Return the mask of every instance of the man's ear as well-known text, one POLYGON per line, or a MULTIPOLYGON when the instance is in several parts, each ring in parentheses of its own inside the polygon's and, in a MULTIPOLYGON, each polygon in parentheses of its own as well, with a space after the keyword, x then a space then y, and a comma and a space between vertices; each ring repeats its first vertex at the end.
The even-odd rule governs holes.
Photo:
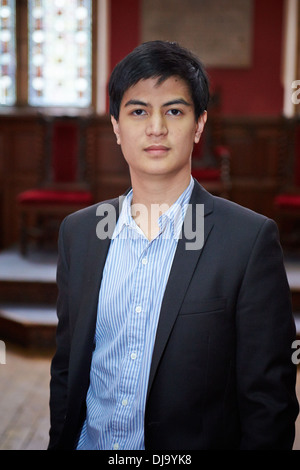
POLYGON ((205 124, 207 120, 207 111, 204 111, 200 116, 196 124, 196 129, 194 141, 196 143, 198 143, 200 139, 202 133, 204 129, 205 124))
POLYGON ((117 140, 117 144, 121 144, 120 138, 119 125, 117 120, 112 116, 111 117, 111 121, 113 128, 113 130, 116 136, 117 140))

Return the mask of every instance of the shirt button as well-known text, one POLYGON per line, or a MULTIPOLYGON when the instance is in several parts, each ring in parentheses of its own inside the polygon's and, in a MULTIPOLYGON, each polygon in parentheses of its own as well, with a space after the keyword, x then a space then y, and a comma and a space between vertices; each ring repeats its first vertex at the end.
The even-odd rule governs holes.
POLYGON ((146 265, 148 261, 146 257, 142 259, 142 264, 145 265, 146 265))
POLYGON ((137 314, 138 313, 141 313, 142 309, 141 306, 137 306, 135 310, 137 314))
POLYGON ((116 443, 113 445, 113 449, 116 450, 120 449, 119 448, 119 444, 117 443, 116 443))
POLYGON ((132 353, 130 357, 131 357, 132 360, 135 360, 137 358, 137 354, 136 353, 132 353))
POLYGON ((128 400, 127 399, 123 399, 122 401, 122 405, 125 406, 127 406, 128 402, 128 400))

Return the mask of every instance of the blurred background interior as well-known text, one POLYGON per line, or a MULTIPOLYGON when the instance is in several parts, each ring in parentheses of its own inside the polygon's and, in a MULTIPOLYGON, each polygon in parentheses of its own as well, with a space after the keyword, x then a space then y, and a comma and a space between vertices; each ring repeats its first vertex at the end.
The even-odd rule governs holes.
MULTIPOLYGON (((300 0, 0 0, 0 334, 1 344, 0 359, 0 449, 46 449, 49 425, 48 392, 50 359, 55 346, 56 244, 59 224, 65 215, 95 202, 122 194, 129 185, 128 168, 115 141, 108 113, 107 82, 114 65, 142 41, 154 39, 177 41, 196 52, 205 64, 210 78, 212 97, 208 112, 208 121, 203 138, 193 152, 193 176, 211 192, 275 219, 278 224, 291 291, 297 332, 300 336, 299 318, 300 306, 300 0)), ((300 449, 300 428, 296 435, 294 449, 300 449)))

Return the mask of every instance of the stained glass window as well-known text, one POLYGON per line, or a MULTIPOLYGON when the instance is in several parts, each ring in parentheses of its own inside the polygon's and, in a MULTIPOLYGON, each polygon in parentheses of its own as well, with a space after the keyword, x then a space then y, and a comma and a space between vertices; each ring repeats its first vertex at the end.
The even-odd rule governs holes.
POLYGON ((16 79, 16 60, 15 37, 15 0, 0 0, 0 105, 11 105, 15 104, 16 98, 16 87, 15 83, 16 79))
POLYGON ((29 0, 28 4, 29 26, 29 104, 35 106, 78 106, 85 107, 91 105, 92 45, 92 0, 29 0))

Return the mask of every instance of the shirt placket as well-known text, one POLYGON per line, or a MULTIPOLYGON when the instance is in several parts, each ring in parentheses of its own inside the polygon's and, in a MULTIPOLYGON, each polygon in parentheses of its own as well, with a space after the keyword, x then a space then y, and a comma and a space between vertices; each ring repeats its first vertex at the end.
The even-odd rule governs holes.
POLYGON ((143 358, 145 339, 145 327, 147 315, 147 306, 149 303, 149 292, 150 292, 148 279, 149 267, 148 258, 150 243, 141 237, 137 242, 141 245, 137 259, 137 263, 134 275, 135 280, 133 290, 131 307, 127 330, 127 344, 128 346, 122 369, 122 374, 120 382, 118 398, 113 421, 113 439, 112 446, 114 450, 123 449, 125 444, 127 426, 130 421, 130 416, 134 405, 138 381, 143 358))

